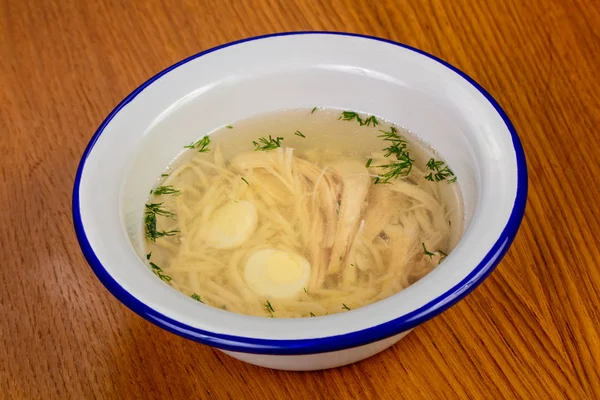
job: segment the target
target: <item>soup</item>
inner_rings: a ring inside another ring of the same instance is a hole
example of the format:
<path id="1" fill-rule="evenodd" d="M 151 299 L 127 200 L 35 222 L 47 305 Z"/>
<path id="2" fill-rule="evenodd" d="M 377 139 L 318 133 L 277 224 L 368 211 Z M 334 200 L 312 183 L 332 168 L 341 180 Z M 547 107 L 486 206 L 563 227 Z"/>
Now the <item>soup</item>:
<path id="1" fill-rule="evenodd" d="M 411 285 L 439 265 L 456 244 L 462 231 L 462 201 L 454 173 L 432 149 L 409 132 L 375 117 L 348 111 L 316 108 L 278 111 L 235 122 L 191 143 L 159 179 L 145 206 L 146 259 L 153 272 L 172 287 L 197 301 L 233 312 L 264 317 L 313 317 L 347 311 L 384 299 Z"/>

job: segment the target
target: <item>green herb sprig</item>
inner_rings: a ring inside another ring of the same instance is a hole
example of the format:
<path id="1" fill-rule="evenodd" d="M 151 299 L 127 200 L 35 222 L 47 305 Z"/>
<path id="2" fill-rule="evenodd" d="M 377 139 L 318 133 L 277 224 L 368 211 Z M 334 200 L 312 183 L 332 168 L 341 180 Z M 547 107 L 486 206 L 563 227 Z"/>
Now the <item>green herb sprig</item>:
<path id="1" fill-rule="evenodd" d="M 157 238 L 168 236 L 173 236 L 180 231 L 177 230 L 163 231 L 157 230 L 157 216 L 163 216 L 167 217 L 171 219 L 175 219 L 175 215 L 172 213 L 162 208 L 162 203 L 150 203 L 145 205 L 145 213 L 144 220 L 146 235 L 151 241 L 155 242 Z"/>
<path id="2" fill-rule="evenodd" d="M 164 186 L 159 186 L 150 193 L 156 195 L 154 196 L 165 195 L 174 195 L 176 196 L 181 194 L 181 191 L 176 189 L 171 185 L 168 185 Z"/>
<path id="3" fill-rule="evenodd" d="M 422 243 L 423 250 L 423 254 L 430 257 L 431 259 L 435 254 L 435 253 L 428 251 L 425 245 L 425 243 Z"/>
<path id="4" fill-rule="evenodd" d="M 207 152 L 211 150 L 208 147 L 211 142 L 211 141 L 208 135 L 206 135 L 201 139 L 186 146 L 183 147 L 186 148 L 198 150 L 198 152 Z"/>
<path id="5" fill-rule="evenodd" d="M 392 126 L 388 131 L 380 130 L 381 134 L 377 136 L 384 139 L 384 141 L 389 142 L 389 146 L 383 149 L 386 153 L 383 155 L 386 157 L 394 156 L 395 160 L 388 164 L 381 165 L 377 166 L 386 170 L 379 174 L 374 180 L 374 184 L 383 184 L 388 183 L 392 179 L 396 179 L 403 176 L 408 176 L 412 170 L 414 159 L 411 158 L 407 148 L 407 143 L 406 139 L 399 135 L 397 129 Z"/>
<path id="6" fill-rule="evenodd" d="M 440 182 L 450 177 L 453 177 L 447 182 L 451 183 L 456 182 L 456 178 L 452 170 L 448 167 L 444 161 L 438 160 L 432 158 L 427 162 L 426 166 L 431 172 L 424 178 L 430 181 Z"/>
<path id="7" fill-rule="evenodd" d="M 361 126 L 365 125 L 363 120 L 359 114 L 353 111 L 343 111 L 339 118 L 337 118 L 346 121 L 351 121 L 356 120 L 359 124 Z"/>
<path id="8" fill-rule="evenodd" d="M 397 128 L 392 125 L 388 131 L 380 130 L 381 134 L 377 136 L 385 141 L 390 142 L 390 146 L 384 149 L 386 152 L 385 157 L 388 157 L 389 155 L 396 154 L 399 152 L 405 151 L 407 146 L 407 140 L 399 134 Z"/>
<path id="9" fill-rule="evenodd" d="M 438 249 L 436 252 L 432 252 L 427 249 L 425 245 L 425 243 L 422 243 L 423 250 L 423 254 L 431 258 L 437 254 L 438 256 L 439 254 L 439 259 L 438 264 L 442 262 L 448 255 L 443 251 Z"/>
<path id="10" fill-rule="evenodd" d="M 192 295 L 190 297 L 195 300 L 201 303 L 205 303 L 204 302 L 201 298 L 197 293 L 192 293 Z"/>
<path id="11" fill-rule="evenodd" d="M 379 123 L 376 118 L 375 116 L 369 116 L 368 118 L 364 120 L 364 125 L 367 126 L 371 126 L 371 123 L 374 127 L 378 125 L 379 125 Z"/>
<path id="12" fill-rule="evenodd" d="M 165 274 L 161 268 L 151 261 L 149 263 L 152 269 L 153 273 L 159 277 L 162 281 L 168 282 L 173 281 L 171 277 Z"/>
<path id="13" fill-rule="evenodd" d="M 345 303 L 342 303 L 342 309 L 347 310 L 351 310 L 350 306 L 349 308 Z"/>
<path id="14" fill-rule="evenodd" d="M 411 172 L 414 160 L 410 158 L 409 153 L 404 153 L 406 154 L 399 155 L 397 159 L 389 164 L 380 165 L 377 167 L 383 168 L 388 170 L 381 173 L 374 179 L 374 184 L 387 184 L 392 179 L 396 179 L 402 176 L 407 176 Z"/>
<path id="15" fill-rule="evenodd" d="M 273 316 L 273 314 L 275 311 L 271 304 L 269 300 L 266 300 L 266 302 L 264 306 L 267 311 Z"/>
<path id="16" fill-rule="evenodd" d="M 304 138 L 306 138 L 306 137 L 303 133 L 298 130 L 294 133 L 297 136 Z"/>
<path id="17" fill-rule="evenodd" d="M 338 118 L 339 120 L 350 121 L 356 120 L 360 126 L 371 126 L 375 127 L 380 124 L 375 116 L 367 116 L 364 120 L 359 113 L 352 111 L 343 111 L 341 115 Z"/>
<path id="18" fill-rule="evenodd" d="M 443 252 L 442 250 L 438 250 L 437 252 L 440 256 L 440 258 L 439 263 L 440 263 L 448 256 L 447 253 Z"/>
<path id="19" fill-rule="evenodd" d="M 275 149 L 281 147 L 281 143 L 280 143 L 283 139 L 283 137 L 279 137 L 273 138 L 269 135 L 268 139 L 264 137 L 259 138 L 258 141 L 254 141 L 252 142 L 255 147 L 254 151 L 266 151 Z"/>
<path id="20" fill-rule="evenodd" d="M 148 203 L 146 204 L 145 205 L 146 213 L 150 212 L 156 215 L 164 216 L 169 218 L 174 219 L 175 216 L 176 215 L 162 208 L 162 203 Z"/>

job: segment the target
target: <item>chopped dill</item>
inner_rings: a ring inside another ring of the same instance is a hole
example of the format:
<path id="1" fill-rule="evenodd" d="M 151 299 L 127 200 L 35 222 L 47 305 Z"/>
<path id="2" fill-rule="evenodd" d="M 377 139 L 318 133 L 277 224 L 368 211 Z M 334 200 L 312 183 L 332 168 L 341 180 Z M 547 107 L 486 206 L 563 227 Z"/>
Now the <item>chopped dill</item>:
<path id="1" fill-rule="evenodd" d="M 316 317 L 316 315 L 312 312 L 308 313 L 310 314 L 310 317 Z"/>
<path id="2" fill-rule="evenodd" d="M 367 162 L 365 166 L 367 168 L 369 168 L 373 160 L 374 159 L 370 158 L 367 161 Z"/>
<path id="3" fill-rule="evenodd" d="M 351 121 L 356 120 L 360 126 L 371 126 L 375 127 L 375 126 L 379 125 L 379 122 L 375 116 L 369 116 L 364 119 L 360 116 L 360 114 L 353 111 L 343 111 L 338 119 L 346 121 Z"/>
<path id="4" fill-rule="evenodd" d="M 273 139 L 271 135 L 269 135 L 268 139 L 262 137 L 258 139 L 258 142 L 254 141 L 252 142 L 255 147 L 254 151 L 263 151 L 272 150 L 281 147 L 280 141 L 284 140 L 283 139 L 282 137 L 278 137 L 274 138 Z"/>
<path id="5" fill-rule="evenodd" d="M 174 236 L 181 231 L 177 230 L 170 230 L 168 231 L 155 231 L 151 234 L 148 235 L 149 239 L 155 242 L 157 238 L 172 236 Z"/>
<path id="6" fill-rule="evenodd" d="M 163 203 L 147 203 L 149 204 L 145 204 L 146 213 L 152 213 L 156 215 L 165 216 L 174 219 L 174 214 L 168 211 L 163 209 L 162 206 Z"/>
<path id="7" fill-rule="evenodd" d="M 233 126 L 231 125 L 227 125 L 226 128 L 231 129 L 233 129 Z"/>
<path id="8" fill-rule="evenodd" d="M 385 157 L 389 157 L 388 156 L 405 150 L 407 146 L 407 142 L 405 138 L 399 135 L 396 127 L 391 126 L 389 130 L 390 131 L 380 130 L 381 134 L 376 137 L 381 137 L 385 141 L 391 142 L 390 146 L 384 149 L 386 152 Z"/>
<path id="9" fill-rule="evenodd" d="M 174 236 L 179 230 L 161 231 L 157 230 L 157 215 L 164 216 L 169 218 L 174 219 L 175 215 L 172 213 L 162 208 L 162 203 L 150 203 L 145 205 L 145 213 L 144 220 L 146 235 L 151 241 L 155 242 L 157 238 L 168 236 Z"/>
<path id="10" fill-rule="evenodd" d="M 407 150 L 407 141 L 403 137 L 399 135 L 397 129 L 393 126 L 388 130 L 390 131 L 380 130 L 382 134 L 377 136 L 390 143 L 389 146 L 383 149 L 386 153 L 384 155 L 386 158 L 392 155 L 397 159 L 391 163 L 377 166 L 377 167 L 387 169 L 387 171 L 380 173 L 374 180 L 374 184 L 387 183 L 392 179 L 396 179 L 402 176 L 408 176 L 412 169 L 413 165 L 414 159 L 410 158 L 410 154 Z"/>
<path id="11" fill-rule="evenodd" d="M 440 257 L 438 264 L 440 263 L 448 256 L 447 253 L 443 252 L 443 251 L 438 249 L 437 253 L 441 256 Z"/>
<path id="12" fill-rule="evenodd" d="M 165 173 L 161 174 L 161 177 L 167 177 L 170 175 L 168 173 Z"/>
<path id="13" fill-rule="evenodd" d="M 157 196 L 162 195 L 176 195 L 176 196 L 181 194 L 181 191 L 176 189 L 171 185 L 166 185 L 168 186 L 158 186 L 155 190 L 154 188 L 153 194 Z"/>
<path id="14" fill-rule="evenodd" d="M 306 287 L 303 288 L 303 289 L 306 294 L 308 294 L 308 291 Z"/>
<path id="15" fill-rule="evenodd" d="M 249 187 L 249 182 L 243 177 L 241 177 L 241 180 L 247 184 Z"/>
<path id="16" fill-rule="evenodd" d="M 425 245 L 425 243 L 422 243 L 423 250 L 423 254 L 430 257 L 431 258 L 437 254 L 439 257 L 438 264 L 442 262 L 448 255 L 443 251 L 438 249 L 436 252 L 432 252 L 428 251 Z"/>
<path id="17" fill-rule="evenodd" d="M 429 256 L 431 258 L 436 254 L 434 253 L 433 253 L 427 250 L 427 247 L 426 249 L 425 243 L 422 243 L 423 250 L 423 254 Z"/>
<path id="18" fill-rule="evenodd" d="M 424 178 L 431 181 L 439 182 L 453 176 L 449 181 L 450 184 L 456 181 L 454 174 L 450 169 L 445 163 L 444 161 L 438 160 L 437 161 L 432 157 L 426 164 L 427 169 L 432 171 Z"/>
<path id="19" fill-rule="evenodd" d="M 396 160 L 389 164 L 379 165 L 376 167 L 388 169 L 384 173 L 380 173 L 375 179 L 374 182 L 375 184 L 384 183 L 388 183 L 392 179 L 396 179 L 402 176 L 408 176 L 408 175 L 412 169 L 413 162 L 414 160 L 409 157 L 408 153 L 405 153 Z"/>
<path id="20" fill-rule="evenodd" d="M 341 115 L 338 119 L 341 119 L 345 121 L 349 121 L 356 120 L 362 127 L 364 124 L 364 122 L 358 113 L 351 111 L 343 111 Z"/>
<path id="21" fill-rule="evenodd" d="M 146 254 L 146 259 L 149 260 L 150 260 L 152 253 L 153 252 L 150 252 Z"/>
<path id="22" fill-rule="evenodd" d="M 223 310 L 227 310 L 227 307 L 224 303 L 221 307 Z"/>
<path id="23" fill-rule="evenodd" d="M 191 298 L 201 303 L 204 303 L 199 295 L 195 293 L 192 293 Z"/>
<path id="24" fill-rule="evenodd" d="M 171 277 L 163 273 L 163 270 L 153 262 L 149 262 L 150 265 L 154 274 L 156 275 L 162 280 L 166 282 L 169 282 L 173 279 Z"/>
<path id="25" fill-rule="evenodd" d="M 342 309 L 349 310 L 351 310 L 350 306 L 349 308 L 345 303 L 342 303 Z"/>
<path id="26" fill-rule="evenodd" d="M 272 306 L 269 300 L 267 300 L 264 306 L 267 311 L 272 315 L 275 311 Z"/>
<path id="27" fill-rule="evenodd" d="M 370 116 L 364 121 L 364 125 L 369 126 L 370 126 L 372 123 L 374 127 L 378 125 L 379 123 L 376 118 L 375 116 Z"/>
<path id="28" fill-rule="evenodd" d="M 306 138 L 306 137 L 303 133 L 298 130 L 294 133 L 297 136 L 304 138 Z"/>
<path id="29" fill-rule="evenodd" d="M 318 108 L 319 107 L 314 107 L 311 112 L 312 115 Z"/>
<path id="30" fill-rule="evenodd" d="M 183 148 L 196 149 L 200 152 L 207 152 L 211 150 L 208 147 L 211 141 L 208 135 L 206 135 L 201 139 L 186 146 Z"/>

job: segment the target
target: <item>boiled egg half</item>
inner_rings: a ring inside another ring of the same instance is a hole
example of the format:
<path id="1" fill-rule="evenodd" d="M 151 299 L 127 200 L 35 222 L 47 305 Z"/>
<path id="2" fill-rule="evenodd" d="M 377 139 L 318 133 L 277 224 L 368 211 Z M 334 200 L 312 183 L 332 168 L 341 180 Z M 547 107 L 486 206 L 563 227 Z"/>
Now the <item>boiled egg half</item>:
<path id="1" fill-rule="evenodd" d="M 229 249 L 237 247 L 244 243 L 250 237 L 257 227 L 258 221 L 258 216 L 256 208 L 251 202 L 243 200 L 229 202 L 217 209 L 210 219 L 208 229 L 206 235 L 206 242 L 212 247 L 219 249 Z"/>
<path id="2" fill-rule="evenodd" d="M 249 287 L 258 295 L 269 298 L 290 298 L 295 296 L 307 287 L 309 281 L 311 269 L 310 263 L 306 259 L 300 255 L 282 250 L 270 249 L 265 249 L 253 253 L 248 259 L 244 268 L 244 278 Z"/>

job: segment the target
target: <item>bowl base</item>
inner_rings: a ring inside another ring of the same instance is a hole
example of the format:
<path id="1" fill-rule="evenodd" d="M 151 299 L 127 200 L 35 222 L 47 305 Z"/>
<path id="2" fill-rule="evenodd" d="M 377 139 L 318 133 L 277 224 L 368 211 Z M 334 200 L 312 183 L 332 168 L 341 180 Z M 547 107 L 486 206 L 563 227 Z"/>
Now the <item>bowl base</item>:
<path id="1" fill-rule="evenodd" d="M 221 350 L 225 353 L 235 358 L 248 363 L 263 367 L 280 370 L 301 371 L 312 371 L 333 368 L 342 366 L 357 362 L 372 356 L 382 351 L 395 344 L 412 330 L 409 330 L 382 340 L 357 347 L 336 351 L 323 353 L 300 355 L 271 355 L 236 352 Z"/>

